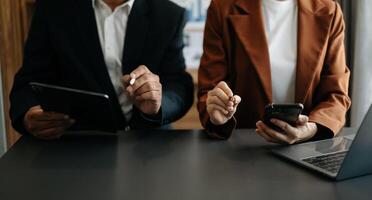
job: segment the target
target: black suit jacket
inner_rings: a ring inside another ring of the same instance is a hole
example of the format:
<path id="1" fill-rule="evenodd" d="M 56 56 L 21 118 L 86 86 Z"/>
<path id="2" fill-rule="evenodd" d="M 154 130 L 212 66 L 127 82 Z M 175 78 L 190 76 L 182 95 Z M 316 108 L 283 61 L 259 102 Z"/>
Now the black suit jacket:
<path id="1" fill-rule="evenodd" d="M 108 94 L 112 100 L 115 120 L 110 124 L 102 124 L 101 131 L 111 127 L 117 130 L 129 126 L 133 129 L 159 127 L 179 119 L 186 113 L 193 103 L 193 84 L 191 76 L 185 72 L 185 61 L 183 55 L 183 28 L 185 24 L 185 10 L 167 0 L 135 0 L 128 22 L 123 55 L 123 74 L 128 74 L 140 65 L 143 64 L 160 77 L 163 88 L 163 96 L 161 112 L 156 118 L 150 119 L 142 114 L 135 107 L 131 121 L 127 122 L 122 112 L 105 64 L 98 34 L 92 0 L 38 0 L 36 9 L 31 26 L 29 35 L 25 48 L 23 65 L 15 77 L 13 88 L 10 95 L 11 105 L 10 114 L 14 128 L 21 133 L 26 133 L 23 123 L 24 114 L 32 107 L 39 104 L 28 84 L 33 81 L 58 85 Z M 85 130 L 91 127 L 84 127 Z"/>

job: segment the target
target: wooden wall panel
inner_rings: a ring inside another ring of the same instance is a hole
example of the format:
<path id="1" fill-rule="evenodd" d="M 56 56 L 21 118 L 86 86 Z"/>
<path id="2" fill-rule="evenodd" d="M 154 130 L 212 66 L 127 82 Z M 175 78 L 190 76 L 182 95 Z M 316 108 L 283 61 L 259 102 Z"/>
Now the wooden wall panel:
<path id="1" fill-rule="evenodd" d="M 22 63 L 24 42 L 28 31 L 28 22 L 30 17 L 33 4 L 33 1 L 27 0 L 1 0 L 0 3 L 0 59 L 1 65 L 4 96 L 4 107 L 6 119 L 5 120 L 6 126 L 8 147 L 12 146 L 19 138 L 19 134 L 12 128 L 8 113 L 9 109 L 9 94 L 12 87 L 14 76 L 18 70 Z"/>
<path id="2" fill-rule="evenodd" d="M 185 130 L 186 129 L 200 129 L 202 128 L 201 124 L 199 120 L 199 115 L 197 109 L 197 97 L 196 99 L 197 91 L 197 76 L 198 70 L 196 69 L 189 69 L 188 72 L 192 75 L 194 83 L 195 90 L 194 94 L 195 96 L 194 103 L 192 107 L 189 111 L 183 118 L 172 124 L 172 127 L 175 129 Z"/>
<path id="3" fill-rule="evenodd" d="M 24 42 L 26 41 L 29 30 L 29 28 L 31 21 L 32 16 L 34 11 L 35 5 L 35 0 L 21 0 L 20 9 L 21 20 L 22 36 Z"/>

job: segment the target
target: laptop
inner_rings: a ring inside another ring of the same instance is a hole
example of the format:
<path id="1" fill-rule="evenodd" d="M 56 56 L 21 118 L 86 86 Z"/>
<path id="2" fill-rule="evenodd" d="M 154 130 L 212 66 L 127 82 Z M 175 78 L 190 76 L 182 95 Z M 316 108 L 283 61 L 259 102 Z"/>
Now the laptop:
<path id="1" fill-rule="evenodd" d="M 372 174 L 372 115 L 372 105 L 364 118 L 364 119 L 360 127 L 357 131 L 356 135 L 353 136 L 339 137 L 327 140 L 320 141 L 301 144 L 285 147 L 276 148 L 272 150 L 274 154 L 283 157 L 300 165 L 320 173 L 334 180 L 342 180 L 365 175 Z"/>

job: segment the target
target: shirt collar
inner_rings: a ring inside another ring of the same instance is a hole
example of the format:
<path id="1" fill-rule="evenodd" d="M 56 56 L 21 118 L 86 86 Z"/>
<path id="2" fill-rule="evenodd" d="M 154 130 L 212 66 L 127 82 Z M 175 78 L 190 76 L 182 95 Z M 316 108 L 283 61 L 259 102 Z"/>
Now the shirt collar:
<path id="1" fill-rule="evenodd" d="M 132 8 L 134 3 L 134 0 L 128 0 L 128 1 L 118 7 L 125 6 L 127 5 L 129 7 L 129 11 L 131 11 Z M 99 2 L 100 1 L 103 3 L 104 3 L 103 0 L 96 0 L 92 0 L 92 4 L 94 9 L 96 9 Z"/>

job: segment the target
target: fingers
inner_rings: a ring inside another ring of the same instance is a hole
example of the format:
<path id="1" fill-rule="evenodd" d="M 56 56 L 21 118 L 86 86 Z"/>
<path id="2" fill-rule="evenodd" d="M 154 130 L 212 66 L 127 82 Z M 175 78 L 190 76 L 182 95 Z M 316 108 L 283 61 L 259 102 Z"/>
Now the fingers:
<path id="1" fill-rule="evenodd" d="M 230 101 L 233 103 L 234 110 L 236 110 L 238 106 L 241 102 L 241 97 L 237 95 L 235 95 L 232 100 L 234 101 Z"/>
<path id="2" fill-rule="evenodd" d="M 41 108 L 39 109 L 34 109 L 30 110 L 30 111 L 28 115 L 29 118 L 34 120 L 43 121 L 53 121 L 64 120 L 68 120 L 69 118 L 70 117 L 64 114 L 52 112 L 44 112 Z"/>
<path id="3" fill-rule="evenodd" d="M 160 78 L 157 74 L 153 74 L 146 66 L 142 65 L 133 71 L 128 75 L 123 76 L 122 80 L 125 88 L 125 93 L 127 96 L 139 110 L 146 114 L 155 114 L 159 112 L 161 106 L 162 94 L 162 85 L 160 82 Z"/>
<path id="4" fill-rule="evenodd" d="M 138 101 L 159 101 L 157 100 L 161 99 L 161 92 L 157 91 L 151 91 L 144 93 L 140 95 L 135 98 Z"/>
<path id="5" fill-rule="evenodd" d="M 269 137 L 284 143 L 289 144 L 293 144 L 297 141 L 295 139 L 291 138 L 288 136 L 278 132 L 272 129 L 267 126 L 261 121 L 259 121 L 256 125 L 258 129 L 259 129 L 263 132 Z"/>
<path id="6" fill-rule="evenodd" d="M 230 97 L 220 88 L 217 87 L 215 88 L 209 92 L 209 95 L 218 96 L 216 97 L 220 98 L 226 105 L 230 99 Z"/>
<path id="7" fill-rule="evenodd" d="M 142 65 L 140 66 L 136 69 L 130 73 L 130 77 L 134 79 L 137 79 L 143 75 L 148 73 L 152 73 L 151 72 L 145 65 Z"/>
<path id="8" fill-rule="evenodd" d="M 287 123 L 283 121 L 276 119 L 271 119 L 270 122 L 281 129 L 286 133 L 282 134 L 274 130 L 267 126 L 261 121 L 257 123 L 257 126 L 259 130 L 265 134 L 270 137 L 271 141 L 273 139 L 280 141 L 278 142 L 283 142 L 290 145 L 298 142 L 305 141 L 311 138 L 316 134 L 317 130 L 317 125 L 314 123 L 308 123 L 308 117 L 306 116 L 301 116 L 299 120 L 302 123 L 306 123 L 300 127 L 294 127 Z M 264 134 L 259 134 L 266 139 L 268 138 L 263 135 Z"/>
<path id="9" fill-rule="evenodd" d="M 241 97 L 237 95 L 235 95 L 232 100 L 234 101 L 232 101 L 230 100 L 233 105 L 232 109 L 233 107 L 232 111 L 231 108 L 228 107 L 229 114 L 228 115 L 230 119 L 235 113 L 236 112 L 239 105 L 241 101 Z"/>
<path id="10" fill-rule="evenodd" d="M 226 82 L 222 81 L 216 86 L 216 87 L 222 90 L 228 97 L 229 98 L 233 97 L 233 93 L 231 89 L 229 87 Z"/>
<path id="11" fill-rule="evenodd" d="M 69 124 L 62 123 L 58 124 L 56 123 L 54 124 L 50 124 L 43 126 L 34 126 L 37 128 L 31 129 L 30 128 L 29 132 L 36 137 L 42 139 L 50 140 L 52 139 L 56 139 L 61 137 L 65 131 L 73 125 L 73 123 L 67 123 Z"/>
<path id="12" fill-rule="evenodd" d="M 136 80 L 133 85 L 132 85 L 127 88 L 130 89 L 134 92 L 145 84 L 145 83 L 154 82 L 160 83 L 160 79 L 159 76 L 156 75 L 151 73 L 147 73 L 149 74 L 145 74 L 138 78 Z"/>
<path id="13" fill-rule="evenodd" d="M 278 144 L 283 143 L 276 139 L 271 137 L 265 133 L 260 129 L 256 129 L 256 133 L 262 137 L 267 141 L 271 143 L 276 143 Z"/>
<path id="14" fill-rule="evenodd" d="M 37 113 L 36 115 L 32 115 L 31 118 L 40 121 L 59 121 L 68 120 L 71 118 L 67 115 L 58 113 L 44 112 L 42 113 Z"/>
<path id="15" fill-rule="evenodd" d="M 214 104 L 218 105 L 224 109 L 225 110 L 227 110 L 226 104 L 218 97 L 216 96 L 211 95 L 213 96 L 208 96 L 207 101 L 207 105 Z"/>
<path id="16" fill-rule="evenodd" d="M 295 136 L 296 134 L 296 128 L 285 122 L 277 119 L 271 119 L 270 122 L 277 126 L 281 129 L 286 133 L 290 135 Z"/>
<path id="17" fill-rule="evenodd" d="M 226 113 L 226 109 L 228 112 L 227 117 L 232 116 L 235 112 L 239 103 L 241 102 L 241 97 L 237 95 L 234 96 L 231 90 L 225 82 L 220 82 L 214 89 L 208 92 L 207 100 L 206 105 L 213 104 L 218 105 L 219 109 L 222 113 Z M 215 107 L 217 106 L 212 106 Z"/>
<path id="18" fill-rule="evenodd" d="M 61 134 L 64 130 L 65 132 L 65 127 L 52 127 L 54 128 L 50 128 L 42 130 L 37 134 L 40 136 L 48 137 L 49 136 L 53 137 L 53 136 Z"/>
<path id="19" fill-rule="evenodd" d="M 227 121 L 232 118 L 236 111 L 238 106 L 241 101 L 241 97 L 237 95 L 234 96 L 232 91 L 225 82 L 222 81 L 212 90 L 208 92 L 206 104 L 207 106 L 207 110 L 210 117 L 211 122 L 214 124 L 219 125 L 223 124 Z"/>
<path id="20" fill-rule="evenodd" d="M 41 139 L 47 140 L 51 140 L 60 138 L 63 134 L 66 129 L 67 128 L 61 127 L 57 127 L 53 128 L 45 129 L 37 133 L 35 136 Z"/>
<path id="21" fill-rule="evenodd" d="M 229 111 L 225 109 L 226 108 L 220 105 L 216 104 L 211 103 L 213 104 L 209 104 L 207 107 L 208 110 L 212 112 L 213 111 L 215 110 L 219 111 L 225 115 L 228 115 L 229 113 Z"/>
<path id="22" fill-rule="evenodd" d="M 234 102 L 234 103 L 236 106 L 240 104 L 242 100 L 240 96 L 236 95 L 234 96 L 233 96 L 235 101 Z"/>
<path id="23" fill-rule="evenodd" d="M 122 78 L 122 82 L 124 86 L 124 88 L 127 88 L 130 84 L 130 80 L 133 78 L 129 75 L 124 75 Z"/>
<path id="24" fill-rule="evenodd" d="M 131 96 L 140 95 L 147 92 L 152 91 L 160 90 L 162 89 L 159 76 L 155 74 L 151 73 L 151 72 L 146 66 L 142 65 L 141 65 L 129 75 L 126 75 L 122 77 L 123 84 L 126 89 L 127 93 Z"/>
<path id="25" fill-rule="evenodd" d="M 230 118 L 236 113 L 238 106 L 239 105 L 241 101 L 241 97 L 237 95 L 235 95 L 230 101 L 230 102 L 233 106 L 232 107 L 228 107 L 228 110 L 229 112 L 227 116 L 229 117 L 227 118 Z"/>
<path id="26" fill-rule="evenodd" d="M 41 110 L 42 112 L 42 109 L 40 105 L 32 107 L 29 109 L 29 112 L 35 111 L 36 112 Z"/>
<path id="27" fill-rule="evenodd" d="M 161 91 L 162 89 L 162 84 L 161 86 L 160 82 L 156 82 L 152 81 L 154 82 L 147 82 L 145 83 L 140 87 L 136 90 L 135 90 L 134 94 L 135 96 L 139 96 L 145 93 L 153 91 Z"/>
<path id="28" fill-rule="evenodd" d="M 55 121 L 35 121 L 29 125 L 28 130 L 33 132 L 37 131 L 41 131 L 41 130 L 53 128 L 58 127 L 66 127 L 66 129 L 72 126 L 75 122 L 75 120 L 71 119 L 67 120 Z"/>
<path id="29" fill-rule="evenodd" d="M 36 137 L 42 139 L 53 139 L 57 138 L 61 136 L 65 130 L 72 126 L 75 122 L 75 120 L 71 119 L 66 115 L 60 113 L 48 112 L 44 112 L 40 106 L 35 106 L 30 109 L 25 115 L 24 123 L 26 130 Z"/>
<path id="30" fill-rule="evenodd" d="M 49 136 L 53 138 L 57 135 L 62 135 L 64 131 L 71 127 L 75 122 L 75 120 L 69 119 L 71 120 L 53 121 L 36 121 L 36 120 L 28 122 L 26 125 L 26 129 L 33 135 L 39 138 L 45 139 L 49 139 Z"/>
<path id="31" fill-rule="evenodd" d="M 221 101 L 223 102 L 223 106 L 227 108 L 228 108 L 229 106 L 230 110 L 232 110 L 234 105 L 233 106 L 233 102 L 230 101 L 230 97 L 227 95 L 226 94 L 223 90 L 217 87 L 216 88 L 212 90 L 208 93 L 208 97 L 216 97 Z"/>

